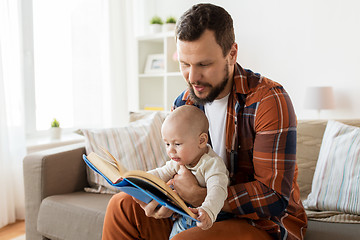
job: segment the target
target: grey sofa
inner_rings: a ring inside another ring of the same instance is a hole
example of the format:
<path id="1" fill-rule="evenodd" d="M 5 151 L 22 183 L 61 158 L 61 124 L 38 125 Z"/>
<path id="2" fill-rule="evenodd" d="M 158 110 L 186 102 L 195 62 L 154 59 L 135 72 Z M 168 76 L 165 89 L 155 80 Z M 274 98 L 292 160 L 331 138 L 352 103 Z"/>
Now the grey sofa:
<path id="1" fill-rule="evenodd" d="M 82 143 L 69 146 L 36 153 L 24 157 L 24 169 L 26 212 L 26 240 L 47 239 L 86 240 L 101 240 L 102 226 L 107 204 L 112 195 L 104 194 L 85 193 L 83 189 L 88 186 L 85 165 L 82 159 L 82 154 L 86 152 Z M 299 170 L 298 180 L 302 199 L 305 199 L 311 188 L 311 184 L 323 134 L 327 121 L 307 121 L 298 122 L 298 137 L 297 158 Z M 359 239 L 360 233 L 360 224 L 351 224 L 329 223 L 310 220 L 305 240 L 322 239 L 336 240 L 341 239 Z M 360 119 L 358 120 L 347 120 L 342 122 L 360 127 Z"/>

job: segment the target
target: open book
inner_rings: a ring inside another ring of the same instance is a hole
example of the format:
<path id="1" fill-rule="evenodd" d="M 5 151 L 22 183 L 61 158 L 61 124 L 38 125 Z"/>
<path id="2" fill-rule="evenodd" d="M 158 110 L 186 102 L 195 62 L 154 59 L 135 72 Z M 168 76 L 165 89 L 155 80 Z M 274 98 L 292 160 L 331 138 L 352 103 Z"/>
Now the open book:
<path id="1" fill-rule="evenodd" d="M 110 157 L 111 161 L 104 158 L 93 152 L 91 152 L 87 157 L 84 153 L 83 158 L 87 165 L 96 172 L 100 174 L 109 184 L 134 197 L 148 204 L 152 200 L 156 200 L 159 204 L 168 208 L 180 214 L 198 221 L 194 213 L 192 213 L 183 200 L 161 179 L 149 173 L 139 170 L 127 171 L 125 167 L 120 164 L 107 150 L 101 148 L 105 154 Z"/>

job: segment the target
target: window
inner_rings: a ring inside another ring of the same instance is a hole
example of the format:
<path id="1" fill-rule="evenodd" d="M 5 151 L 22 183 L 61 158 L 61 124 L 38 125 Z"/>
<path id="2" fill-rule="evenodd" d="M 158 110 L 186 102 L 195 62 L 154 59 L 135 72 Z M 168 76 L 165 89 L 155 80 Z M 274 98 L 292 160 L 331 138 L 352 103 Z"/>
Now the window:
<path id="1" fill-rule="evenodd" d="M 54 117 L 58 119 L 62 128 L 70 128 L 107 127 L 122 126 L 128 122 L 127 78 L 131 79 L 131 72 L 135 71 L 133 55 L 135 47 L 135 39 L 132 29 L 132 14 L 134 9 L 132 1 L 74 0 L 31 0 L 22 2 L 22 11 L 24 66 L 24 76 L 25 111 L 27 136 L 31 138 L 46 134 Z"/>
<path id="2" fill-rule="evenodd" d="M 51 121 L 55 118 L 59 120 L 61 127 L 66 128 L 96 126 L 103 124 L 101 111 L 106 100 L 104 94 L 106 86 L 106 70 L 104 60 L 106 56 L 104 45 L 106 34 L 102 34 L 105 24 L 103 14 L 102 0 L 33 0 L 33 41 L 34 73 L 35 115 L 29 117 L 35 117 L 35 126 L 33 126 L 32 132 L 49 129 Z"/>

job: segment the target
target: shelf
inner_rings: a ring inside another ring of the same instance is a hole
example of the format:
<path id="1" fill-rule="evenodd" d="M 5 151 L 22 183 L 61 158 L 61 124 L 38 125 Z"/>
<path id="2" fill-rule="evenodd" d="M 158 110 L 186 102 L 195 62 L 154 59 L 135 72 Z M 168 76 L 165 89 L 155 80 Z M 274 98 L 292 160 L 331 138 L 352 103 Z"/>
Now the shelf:
<path id="1" fill-rule="evenodd" d="M 176 51 L 176 44 L 174 31 L 165 32 L 137 37 L 137 56 L 138 68 L 137 77 L 139 93 L 138 94 L 138 110 L 143 110 L 146 108 L 157 109 L 161 109 L 165 111 L 170 111 L 173 102 L 178 95 L 187 87 L 180 70 L 178 61 L 173 61 L 173 56 Z M 148 57 L 153 54 L 163 54 L 165 63 L 163 71 L 154 73 L 144 73 L 145 68 Z"/>

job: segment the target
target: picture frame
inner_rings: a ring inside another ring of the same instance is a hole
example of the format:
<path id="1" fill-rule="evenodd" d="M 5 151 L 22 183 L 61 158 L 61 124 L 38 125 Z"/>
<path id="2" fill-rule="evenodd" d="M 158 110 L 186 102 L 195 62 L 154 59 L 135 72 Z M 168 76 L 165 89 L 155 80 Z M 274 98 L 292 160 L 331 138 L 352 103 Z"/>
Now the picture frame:
<path id="1" fill-rule="evenodd" d="M 149 54 L 147 58 L 144 72 L 145 74 L 152 73 L 160 73 L 164 72 L 165 67 L 165 63 L 164 54 Z"/>

